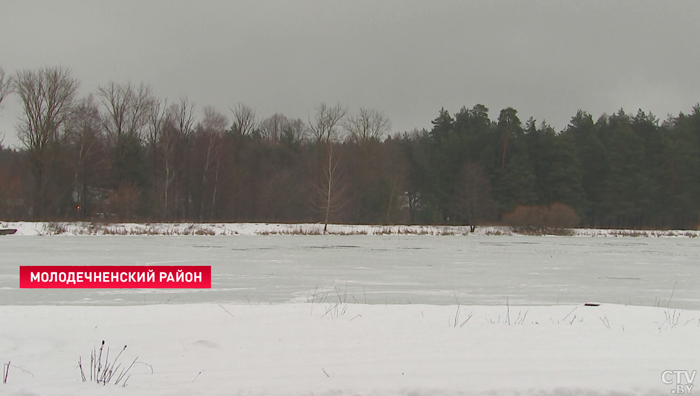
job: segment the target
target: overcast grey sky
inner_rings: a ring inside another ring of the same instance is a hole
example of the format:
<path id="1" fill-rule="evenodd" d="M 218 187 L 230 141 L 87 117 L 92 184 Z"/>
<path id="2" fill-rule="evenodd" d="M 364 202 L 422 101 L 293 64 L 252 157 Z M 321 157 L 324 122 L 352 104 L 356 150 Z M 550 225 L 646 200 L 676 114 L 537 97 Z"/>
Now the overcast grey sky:
<path id="1" fill-rule="evenodd" d="M 633 114 L 641 107 L 664 119 L 668 113 L 688 112 L 700 99 L 700 52 L 698 45 L 700 23 L 700 1 L 443 1 L 439 0 L 267 1 L 202 0 L 198 1 L 0 0 L 0 66 L 10 73 L 26 68 L 60 65 L 70 67 L 81 83 L 82 96 L 109 82 L 150 82 L 158 96 L 175 100 L 186 94 L 200 112 L 208 104 L 225 113 L 239 101 L 252 106 L 262 118 L 278 112 L 305 120 L 319 102 L 342 103 L 354 112 L 361 106 L 382 110 L 391 120 L 394 132 L 430 127 L 442 106 L 454 114 L 463 106 L 486 105 L 493 120 L 503 107 L 513 106 L 523 122 L 532 116 L 562 130 L 579 108 L 596 116 L 622 108 Z M 0 113 L 0 134 L 5 133 L 5 145 L 17 144 L 15 126 L 21 110 L 16 97 L 9 97 Z"/>

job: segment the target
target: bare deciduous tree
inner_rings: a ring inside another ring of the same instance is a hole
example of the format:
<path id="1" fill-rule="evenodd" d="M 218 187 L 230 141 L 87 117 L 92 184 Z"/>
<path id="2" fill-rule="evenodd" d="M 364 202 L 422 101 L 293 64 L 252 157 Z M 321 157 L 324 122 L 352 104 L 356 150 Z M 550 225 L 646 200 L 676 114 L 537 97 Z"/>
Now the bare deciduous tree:
<path id="1" fill-rule="evenodd" d="M 0 106 L 3 101 L 8 95 L 12 93 L 13 89 L 13 80 L 10 76 L 6 76 L 4 71 L 0 66 Z"/>
<path id="2" fill-rule="evenodd" d="M 343 206 L 342 197 L 344 192 L 344 188 L 340 172 L 338 168 L 339 160 L 338 156 L 333 146 L 340 138 L 338 128 L 339 125 L 347 113 L 347 109 L 339 104 L 333 107 L 329 107 L 323 102 L 316 110 L 314 118 L 309 120 L 309 128 L 314 137 L 321 154 L 323 149 L 325 152 L 320 162 L 322 173 L 319 182 L 316 186 L 319 193 L 320 202 L 318 206 L 324 212 L 324 233 L 326 233 L 330 215 L 340 210 Z"/>
<path id="3" fill-rule="evenodd" d="M 6 76 L 4 71 L 0 66 L 0 109 L 2 109 L 2 103 L 5 98 L 13 92 L 13 88 L 12 77 Z M 0 136 L 0 148 L 2 143 L 4 136 Z"/>
<path id="4" fill-rule="evenodd" d="M 281 140 L 285 126 L 290 122 L 287 117 L 280 113 L 276 113 L 260 122 L 260 133 L 262 138 L 273 142 L 277 142 Z"/>
<path id="5" fill-rule="evenodd" d="M 175 125 L 182 135 L 187 138 L 191 135 L 194 130 L 196 120 L 195 113 L 195 106 L 193 102 L 189 101 L 187 97 L 182 97 L 179 102 L 170 106 L 170 115 Z"/>
<path id="6" fill-rule="evenodd" d="M 62 67 L 46 67 L 36 70 L 23 70 L 17 72 L 12 85 L 15 92 L 19 95 L 25 115 L 18 127 L 18 137 L 27 149 L 35 180 L 34 203 L 34 214 L 38 217 L 43 216 L 43 208 L 45 201 L 44 187 L 49 145 L 59 139 L 61 127 L 70 115 L 79 85 L 79 81 L 71 76 L 70 69 Z"/>
<path id="7" fill-rule="evenodd" d="M 335 107 L 330 107 L 323 102 L 316 110 L 314 117 L 309 119 L 309 129 L 316 143 L 326 143 L 339 140 L 340 139 L 338 127 L 342 120 L 347 115 L 347 109 L 338 103 Z"/>
<path id="8" fill-rule="evenodd" d="M 223 133 L 227 128 L 229 122 L 228 118 L 211 106 L 206 106 L 204 109 L 204 117 L 201 123 L 201 127 L 203 131 L 210 131 L 219 134 Z"/>
<path id="9" fill-rule="evenodd" d="M 338 155 L 334 153 L 333 143 L 327 144 L 327 158 L 324 164 L 323 174 L 321 178 L 321 183 L 316 186 L 319 196 L 319 208 L 323 211 L 324 217 L 324 235 L 327 231 L 327 227 L 331 215 L 336 213 L 341 210 L 345 203 L 344 199 L 345 187 L 343 181 L 341 172 L 338 167 L 339 161 Z"/>
<path id="10" fill-rule="evenodd" d="M 145 130 L 149 122 L 149 117 L 156 102 L 155 97 L 150 86 L 142 83 L 137 88 L 130 83 L 120 84 L 112 82 L 98 89 L 98 97 L 105 110 L 103 117 L 103 127 L 106 133 L 106 141 L 110 152 L 111 178 L 111 184 L 115 188 L 125 182 L 131 183 L 138 188 L 143 186 L 147 178 L 145 172 L 145 163 L 141 151 Z"/>
<path id="11" fill-rule="evenodd" d="M 350 115 L 344 125 L 348 133 L 348 138 L 355 143 L 363 143 L 372 140 L 381 141 L 384 136 L 388 134 L 391 128 L 391 124 L 388 118 L 380 111 L 372 109 L 360 108 L 357 114 Z"/>
<path id="12" fill-rule="evenodd" d="M 86 215 L 89 211 L 89 206 L 92 197 L 90 193 L 88 182 L 88 173 L 95 173 L 94 164 L 89 164 L 90 159 L 96 155 L 101 145 L 101 141 L 103 137 L 101 133 L 101 119 L 98 106 L 95 102 L 93 96 L 89 96 L 79 101 L 67 123 L 66 130 L 68 141 L 74 152 L 74 161 L 73 165 L 74 171 L 73 186 L 73 190 L 77 197 L 78 207 L 80 215 Z"/>
<path id="13" fill-rule="evenodd" d="M 172 104 L 168 112 L 167 122 L 164 126 L 160 144 L 164 167 L 164 182 L 163 186 L 164 198 L 163 206 L 166 219 L 169 218 L 171 210 L 170 202 L 171 200 L 170 196 L 171 186 L 178 175 L 180 175 L 187 165 L 185 155 L 185 148 L 194 130 L 195 123 L 194 108 L 194 103 L 183 97 L 179 103 Z"/>
<path id="14" fill-rule="evenodd" d="M 148 123 L 146 141 L 147 139 L 148 148 L 151 152 L 153 163 L 153 179 L 155 190 L 158 191 L 159 183 L 158 173 L 159 161 L 160 161 L 158 144 L 162 136 L 164 127 L 167 122 L 170 115 L 168 106 L 167 99 L 161 100 L 156 100 L 151 108 L 151 111 L 148 117 Z"/>
<path id="15" fill-rule="evenodd" d="M 259 122 L 259 131 L 263 139 L 274 142 L 298 143 L 304 140 L 309 130 L 303 120 L 299 119 L 290 119 L 279 113 L 277 113 Z"/>
<path id="16" fill-rule="evenodd" d="M 256 113 L 252 108 L 242 103 L 238 103 L 235 107 L 230 109 L 233 114 L 233 123 L 230 130 L 235 134 L 245 137 L 249 137 L 255 132 L 257 127 L 256 122 Z"/>
<path id="17" fill-rule="evenodd" d="M 131 83 L 121 84 L 110 82 L 104 87 L 99 87 L 98 94 L 107 114 L 102 121 L 111 146 L 116 146 L 123 138 L 128 137 L 142 139 L 143 131 L 148 124 L 156 100 L 151 87 L 143 83 L 135 88 Z"/>
<path id="18" fill-rule="evenodd" d="M 219 181 L 220 160 L 221 140 L 228 123 L 228 119 L 211 106 L 207 106 L 204 110 L 204 118 L 199 129 L 202 137 L 206 143 L 206 152 L 202 177 L 201 187 L 202 197 L 200 201 L 200 221 L 202 221 L 204 216 L 204 193 L 208 186 L 208 181 L 207 176 L 210 171 L 210 167 L 214 166 L 214 177 L 210 213 L 210 219 L 213 220 L 216 203 L 216 199 Z"/>
<path id="19" fill-rule="evenodd" d="M 300 143 L 306 140 L 309 131 L 307 125 L 300 119 L 295 119 L 291 120 L 288 120 L 287 124 L 283 127 L 281 139 L 284 142 L 295 144 Z"/>

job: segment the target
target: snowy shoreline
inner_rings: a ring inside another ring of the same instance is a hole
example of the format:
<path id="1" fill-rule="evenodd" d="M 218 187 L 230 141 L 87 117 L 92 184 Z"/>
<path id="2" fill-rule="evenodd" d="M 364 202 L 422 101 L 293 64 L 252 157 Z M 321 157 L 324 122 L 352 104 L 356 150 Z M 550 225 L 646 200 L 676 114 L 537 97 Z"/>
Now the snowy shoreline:
<path id="1" fill-rule="evenodd" d="M 84 235 L 208 235 L 212 236 L 223 235 L 323 235 L 323 224 L 308 223 L 304 224 L 252 223 L 101 223 L 79 222 L 0 222 L 0 228 L 8 228 L 17 229 L 17 236 Z M 328 235 L 425 235 L 448 236 L 487 235 L 533 235 L 518 232 L 507 226 L 480 226 L 472 233 L 469 226 L 403 225 L 358 225 L 328 224 Z M 577 228 L 565 230 L 570 236 L 583 237 L 667 237 L 700 238 L 700 230 L 643 230 L 621 229 L 596 229 Z"/>

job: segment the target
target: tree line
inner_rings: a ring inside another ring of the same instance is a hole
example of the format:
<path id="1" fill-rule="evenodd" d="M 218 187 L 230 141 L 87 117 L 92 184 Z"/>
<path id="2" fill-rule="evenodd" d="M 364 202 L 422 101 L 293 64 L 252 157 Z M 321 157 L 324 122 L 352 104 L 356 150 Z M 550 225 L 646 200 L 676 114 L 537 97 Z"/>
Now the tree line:
<path id="1" fill-rule="evenodd" d="M 429 129 L 390 134 L 391 122 L 380 110 L 363 108 L 351 113 L 344 105 L 319 104 L 305 120 L 276 114 L 261 118 L 252 108 L 240 102 L 225 113 L 207 105 L 200 111 L 185 97 L 172 101 L 157 97 L 149 85 L 109 82 L 85 97 L 78 97 L 79 82 L 66 67 L 46 67 L 7 75 L 0 68 L 0 103 L 10 95 L 16 95 L 24 110 L 16 130 L 22 149 L 0 148 L 0 219 L 9 220 L 202 221 L 253 222 L 331 222 L 377 224 L 495 224 L 517 218 L 527 223 L 518 213 L 565 213 L 576 225 L 592 227 L 671 228 L 697 228 L 700 208 L 700 106 L 661 121 L 650 113 L 627 114 L 622 110 L 595 118 L 580 110 L 562 132 L 531 118 L 522 123 L 515 108 L 502 109 L 496 120 L 489 119 L 489 109 L 479 104 L 453 113 L 441 108 Z"/>

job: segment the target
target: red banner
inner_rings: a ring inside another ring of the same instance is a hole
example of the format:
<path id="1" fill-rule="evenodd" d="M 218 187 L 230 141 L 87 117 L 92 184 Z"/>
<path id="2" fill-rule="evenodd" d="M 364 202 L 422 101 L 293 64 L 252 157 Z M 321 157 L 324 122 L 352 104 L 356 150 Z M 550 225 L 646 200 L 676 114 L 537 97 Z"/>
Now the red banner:
<path id="1" fill-rule="evenodd" d="M 165 288 L 169 289 L 182 288 L 211 288 L 211 266 L 20 266 L 20 288 L 62 288 L 66 289 L 85 288 Z"/>

